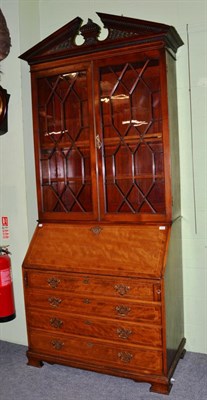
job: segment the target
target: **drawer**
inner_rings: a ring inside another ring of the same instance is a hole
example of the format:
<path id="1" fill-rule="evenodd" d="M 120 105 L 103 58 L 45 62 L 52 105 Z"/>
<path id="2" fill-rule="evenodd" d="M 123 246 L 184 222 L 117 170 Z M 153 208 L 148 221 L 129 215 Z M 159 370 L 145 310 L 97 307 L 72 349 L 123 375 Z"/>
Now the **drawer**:
<path id="1" fill-rule="evenodd" d="M 29 310 L 27 314 L 28 327 L 43 329 L 46 331 L 53 331 L 72 334 L 76 335 L 93 337 L 108 340 L 118 341 L 137 344 L 154 347 L 162 347 L 162 329 L 158 326 L 113 320 L 109 320 L 102 318 L 97 318 L 80 315 L 70 315 L 58 312 L 47 312 L 45 311 L 40 313 L 39 310 Z"/>
<path id="2" fill-rule="evenodd" d="M 162 352 L 160 349 L 144 348 L 140 346 L 130 345 L 110 342 L 91 338 L 79 337 L 71 335 L 61 334 L 45 333 L 40 330 L 31 329 L 29 333 L 29 349 L 34 352 L 38 352 L 38 357 L 42 356 L 42 360 L 44 361 L 44 356 L 53 357 L 55 362 L 61 362 L 61 358 L 68 361 L 68 363 L 75 361 L 80 361 L 84 368 L 84 363 L 88 366 L 91 364 L 103 367 L 104 365 L 118 370 L 133 371 L 148 374 L 162 374 Z"/>
<path id="3" fill-rule="evenodd" d="M 129 320 L 136 322 L 146 322 L 150 323 L 161 324 L 161 307 L 160 303 L 146 303 L 138 301 L 134 301 L 127 299 L 112 298 L 90 295 L 90 296 L 78 294 L 67 294 L 64 292 L 57 291 L 55 292 L 48 290 L 29 289 L 26 294 L 25 299 L 27 308 L 39 308 L 40 313 L 42 309 L 47 310 L 56 310 L 73 314 L 95 315 L 98 317 L 105 317 L 107 318 Z"/>
<path id="4" fill-rule="evenodd" d="M 51 272 L 31 271 L 25 270 L 24 275 L 25 287 L 34 288 L 60 290 L 69 293 L 90 293 L 105 296 L 109 296 L 123 298 L 134 298 L 149 301 L 161 301 L 161 285 L 159 280 L 153 280 L 130 278 L 110 277 L 90 274 L 86 275 L 69 273 L 65 274 L 59 272 L 55 273 Z"/>

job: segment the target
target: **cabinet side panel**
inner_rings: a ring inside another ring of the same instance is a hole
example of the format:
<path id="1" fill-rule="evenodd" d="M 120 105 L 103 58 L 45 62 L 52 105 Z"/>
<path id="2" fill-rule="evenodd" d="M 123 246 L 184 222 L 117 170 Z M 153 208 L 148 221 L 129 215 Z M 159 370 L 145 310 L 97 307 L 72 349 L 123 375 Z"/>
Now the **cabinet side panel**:
<path id="1" fill-rule="evenodd" d="M 165 277 L 165 296 L 166 318 L 166 338 L 167 346 L 168 366 L 170 366 L 173 360 L 184 335 L 184 322 L 183 299 L 183 284 L 182 261 L 181 234 L 181 223 L 178 219 L 172 226 L 170 239 L 168 253 L 166 270 Z"/>
<path id="2" fill-rule="evenodd" d="M 172 199 L 172 218 L 174 219 L 180 216 L 180 170 L 179 147 L 178 125 L 177 108 L 177 104 L 176 81 L 176 66 L 175 61 L 170 54 L 166 53 L 167 73 L 167 79 L 168 101 L 169 123 L 170 140 L 171 168 Z"/>

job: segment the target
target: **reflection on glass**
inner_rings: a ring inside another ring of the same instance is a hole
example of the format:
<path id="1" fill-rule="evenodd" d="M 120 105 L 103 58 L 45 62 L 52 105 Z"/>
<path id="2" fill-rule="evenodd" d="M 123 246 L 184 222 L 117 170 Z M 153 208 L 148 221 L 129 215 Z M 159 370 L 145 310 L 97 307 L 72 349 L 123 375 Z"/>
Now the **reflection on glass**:
<path id="1" fill-rule="evenodd" d="M 92 211 L 91 177 L 90 164 L 89 141 L 88 102 L 86 71 L 74 71 L 66 73 L 47 77 L 39 78 L 38 83 L 39 135 L 41 147 L 41 174 L 43 205 L 43 211 L 50 212 L 76 212 L 83 213 Z"/>
<path id="2" fill-rule="evenodd" d="M 120 213 L 148 213 L 153 214 L 165 212 L 165 198 L 163 166 L 162 123 L 161 108 L 159 66 L 159 60 L 147 58 L 142 61 L 104 67 L 100 69 L 100 98 L 103 138 L 103 156 L 105 172 L 104 190 L 105 194 L 105 212 Z"/>

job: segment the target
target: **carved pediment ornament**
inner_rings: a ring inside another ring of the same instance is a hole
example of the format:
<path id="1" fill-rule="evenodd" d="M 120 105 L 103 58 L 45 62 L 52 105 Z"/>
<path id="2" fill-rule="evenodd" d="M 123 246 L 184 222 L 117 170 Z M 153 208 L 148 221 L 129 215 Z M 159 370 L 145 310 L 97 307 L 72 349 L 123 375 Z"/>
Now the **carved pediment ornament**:
<path id="1" fill-rule="evenodd" d="M 112 15 L 103 13 L 97 13 L 104 27 L 108 32 L 107 37 L 102 40 L 98 38 L 101 31 L 101 27 L 95 23 L 89 18 L 87 23 L 82 26 L 83 20 L 79 17 L 77 17 L 52 34 L 47 37 L 20 56 L 20 58 L 27 61 L 30 65 L 33 64 L 61 59 L 83 54 L 90 54 L 91 51 L 95 52 L 112 49 L 115 47 L 123 47 L 130 44 L 135 45 L 143 43 L 149 43 L 158 42 L 172 50 L 175 54 L 177 50 L 183 43 L 179 36 L 174 28 L 168 25 L 121 16 Z M 84 42 L 80 45 L 76 43 L 76 39 L 79 35 L 83 36 Z"/>
<path id="2" fill-rule="evenodd" d="M 0 8 L 0 61 L 1 61 L 7 57 L 10 51 L 11 44 L 11 40 L 9 30 L 8 30 L 5 18 Z"/>
<path id="3" fill-rule="evenodd" d="M 96 43 L 98 40 L 98 39 L 101 29 L 99 26 L 90 19 L 88 19 L 88 22 L 80 28 L 80 32 L 82 36 L 83 36 L 85 41 L 84 44 L 89 45 Z"/>

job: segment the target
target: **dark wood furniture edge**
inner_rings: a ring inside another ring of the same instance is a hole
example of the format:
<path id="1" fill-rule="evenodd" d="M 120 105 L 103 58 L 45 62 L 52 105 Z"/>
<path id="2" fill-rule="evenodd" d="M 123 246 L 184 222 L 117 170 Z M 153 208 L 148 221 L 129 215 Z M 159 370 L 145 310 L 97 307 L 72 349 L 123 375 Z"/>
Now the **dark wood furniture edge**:
<path id="1" fill-rule="evenodd" d="M 169 369 L 168 373 L 168 377 L 171 378 L 180 359 L 183 359 L 186 352 L 186 350 L 184 349 L 186 342 L 186 338 L 183 338 L 181 341 L 175 356 L 173 361 Z"/>

